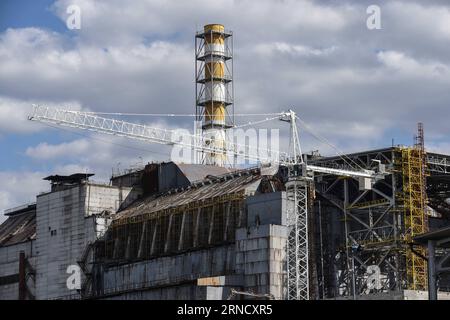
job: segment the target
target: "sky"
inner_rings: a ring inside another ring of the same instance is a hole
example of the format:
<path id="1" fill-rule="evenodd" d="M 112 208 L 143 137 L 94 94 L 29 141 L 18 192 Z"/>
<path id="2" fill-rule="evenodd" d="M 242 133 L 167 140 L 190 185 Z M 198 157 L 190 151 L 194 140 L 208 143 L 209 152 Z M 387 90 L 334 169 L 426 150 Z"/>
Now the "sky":
<path id="1" fill-rule="evenodd" d="M 207 23 L 222 23 L 234 33 L 234 65 L 235 111 L 239 113 L 269 113 L 292 109 L 314 130 L 344 152 L 391 146 L 393 139 L 395 144 L 411 145 L 418 121 L 424 123 L 427 150 L 450 154 L 450 11 L 450 3 L 445 0 L 340 1 L 278 0 L 229 0 L 203 1 L 137 0 L 133 1 L 105 0 L 1 0 L 0 5 L 0 182 L 0 222 L 2 210 L 35 200 L 36 194 L 49 190 L 49 184 L 41 179 L 51 174 L 70 174 L 76 172 L 94 172 L 94 180 L 107 182 L 113 170 L 121 170 L 148 162 L 168 159 L 171 150 L 167 147 L 74 130 L 56 128 L 26 120 L 33 103 L 69 109 L 103 112 L 154 113 L 191 113 L 195 111 L 194 72 L 194 33 Z M 166 128 L 192 128 L 192 118 L 132 117 L 126 120 Z M 319 150 L 323 154 L 334 154 L 332 149 L 302 131 L 299 127 L 303 151 Z M 369 29 L 366 22 L 370 15 L 366 10 L 373 3 L 380 7 L 381 29 Z M 68 29 L 66 22 L 69 17 L 67 9 L 71 4 L 80 7 L 81 29 Z M 270 123 L 270 127 L 280 127 L 282 137 L 286 138 L 286 127 L 279 123 Z"/>

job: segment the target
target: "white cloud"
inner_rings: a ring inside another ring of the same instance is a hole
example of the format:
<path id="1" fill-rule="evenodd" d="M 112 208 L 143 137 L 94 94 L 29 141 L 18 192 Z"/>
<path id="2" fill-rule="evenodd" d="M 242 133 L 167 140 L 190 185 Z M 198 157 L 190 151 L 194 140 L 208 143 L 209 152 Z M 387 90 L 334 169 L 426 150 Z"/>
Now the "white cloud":
<path id="1" fill-rule="evenodd" d="M 400 71 L 405 74 L 409 76 L 429 77 L 432 76 L 441 76 L 446 77 L 447 80 L 450 80 L 450 67 L 442 63 L 430 61 L 422 62 L 422 63 L 408 56 L 401 52 L 393 51 L 383 51 L 378 53 L 377 58 L 387 67 L 396 70 Z"/>
<path id="2" fill-rule="evenodd" d="M 21 133 L 29 133 L 38 131 L 41 128 L 35 124 L 33 124 L 26 118 L 32 113 L 32 108 L 31 103 L 25 101 L 21 101 L 16 99 L 11 99 L 0 96 L 0 134 Z"/>
<path id="3" fill-rule="evenodd" d="M 51 145 L 45 142 L 39 144 L 35 147 L 28 147 L 26 151 L 26 155 L 35 159 L 45 160 L 58 158 L 65 157 L 77 157 L 84 154 L 90 152 L 89 147 L 90 147 L 89 142 L 85 139 L 80 139 L 71 142 L 58 144 L 59 145 Z"/>
<path id="4" fill-rule="evenodd" d="M 234 31 L 235 112 L 239 113 L 274 112 L 292 108 L 319 133 L 345 151 L 390 144 L 385 135 L 390 129 L 414 130 L 418 120 L 425 123 L 427 143 L 433 144 L 433 136 L 443 140 L 450 135 L 448 124 L 450 49 L 450 12 L 444 1 L 435 0 L 429 5 L 415 1 L 381 1 L 383 30 L 369 31 L 366 27 L 366 8 L 369 1 L 272 1 L 268 0 L 170 1 L 162 0 L 134 1 L 132 5 L 123 1 L 59 0 L 53 8 L 63 22 L 67 17 L 66 8 L 70 3 L 81 6 L 82 30 L 58 33 L 37 28 L 10 29 L 0 34 L 0 135 L 7 133 L 32 134 L 47 127 L 26 121 L 31 103 L 104 112 L 173 113 L 194 113 L 194 32 L 207 23 L 217 22 Z M 41 171 L 63 174 L 86 170 L 96 173 L 96 179 L 107 180 L 112 168 L 124 168 L 139 161 L 166 159 L 167 148 L 108 136 L 90 135 L 61 143 L 43 142 L 28 147 L 29 166 Z M 170 119 L 152 125 L 168 127 L 190 126 L 191 118 Z M 309 137 L 301 137 L 306 150 L 321 148 L 325 154 L 333 150 Z M 14 203 L 10 193 L 0 193 L 3 202 Z M 135 118 L 129 121 L 148 121 Z M 249 120 L 237 118 L 239 123 Z"/>
<path id="5" fill-rule="evenodd" d="M 99 180 L 108 181 L 113 167 L 117 168 L 119 166 L 123 169 L 136 164 L 138 161 L 142 164 L 153 161 L 164 160 L 169 160 L 171 151 L 170 146 L 149 143 L 116 136 L 112 136 L 99 134 L 92 134 L 84 132 L 86 137 L 73 140 L 69 142 L 53 143 L 44 142 L 27 148 L 26 155 L 37 165 L 44 165 L 52 167 L 52 171 L 56 174 L 69 174 L 88 171 L 95 174 Z M 80 132 L 76 129 L 69 129 L 69 132 Z"/>
<path id="6" fill-rule="evenodd" d="M 33 122 L 27 119 L 33 114 L 33 104 L 37 104 L 54 108 L 59 107 L 70 106 L 70 109 L 75 110 L 80 110 L 81 108 L 77 102 L 61 102 L 38 100 L 25 100 L 7 97 L 0 95 L 0 135 L 13 133 L 26 134 L 38 132 L 46 128 L 44 125 Z"/>
<path id="7" fill-rule="evenodd" d="M 138 42 L 145 38 L 157 36 L 170 37 L 176 35 L 188 36 L 191 41 L 193 29 L 200 28 L 204 24 L 218 21 L 237 30 L 247 30 L 248 32 L 241 32 L 241 36 L 245 41 L 255 37 L 268 36 L 274 40 L 278 38 L 288 38 L 294 30 L 309 32 L 314 30 L 334 32 L 345 28 L 348 23 L 347 15 L 350 11 L 348 7 L 333 7 L 316 3 L 306 0 L 287 0 L 283 1 L 261 0 L 256 3 L 250 0 L 236 1 L 230 0 L 208 1 L 201 0 L 181 1 L 169 0 L 135 1 L 130 5 L 118 0 L 106 1 L 68 0 L 59 0 L 54 5 L 54 10 L 64 22 L 67 18 L 66 8 L 70 5 L 75 4 L 79 6 L 81 10 L 82 27 L 77 33 L 80 41 L 91 43 L 110 44 Z"/>
<path id="8" fill-rule="evenodd" d="M 450 40 L 450 8 L 448 6 L 448 2 L 444 2 L 447 6 L 441 5 L 426 4 L 423 2 L 417 3 L 406 1 L 394 1 L 386 4 L 386 13 L 390 14 L 399 27 L 408 32 L 413 32 L 422 35 L 426 33 L 434 39 L 440 39 L 440 41 Z"/>
<path id="9" fill-rule="evenodd" d="M 46 175 L 41 172 L 29 172 L 7 171 L 0 171 L 0 181 L 7 181 L 7 183 L 2 183 L 0 187 L 0 221 L 2 220 L 3 212 L 4 210 L 30 202 L 35 202 L 37 193 L 48 191 L 49 189 L 49 183 L 41 179 Z"/>
<path id="10" fill-rule="evenodd" d="M 76 101 L 85 107 L 100 111 L 129 110 L 127 111 L 164 108 L 173 110 L 186 108 L 185 102 L 193 94 L 191 90 L 187 91 L 187 84 L 192 82 L 192 51 L 184 45 L 161 41 L 156 41 L 146 45 L 139 43 L 131 45 L 119 45 L 106 48 L 90 45 L 73 44 L 69 46 L 63 41 L 52 33 L 34 28 L 25 29 L 9 29 L 0 38 L 0 95 L 13 96 L 21 99 L 51 101 Z"/>
<path id="11" fill-rule="evenodd" d="M 430 14 L 437 13 L 440 25 L 445 22 L 447 8 L 437 5 L 426 9 L 427 14 L 420 14 L 419 4 L 395 3 L 382 5 L 383 31 L 369 33 L 365 25 L 365 3 L 346 1 L 342 3 L 299 1 L 219 1 L 212 2 L 196 0 L 192 2 L 164 1 L 136 1 L 132 6 L 121 1 L 56 1 L 54 9 L 63 21 L 67 18 L 66 7 L 70 4 L 78 4 L 82 11 L 82 30 L 72 32 L 72 37 L 35 28 L 11 29 L 0 36 L 0 72 L 0 94 L 23 100 L 72 101 L 92 110 L 110 112 L 159 112 L 184 113 L 193 111 L 194 92 L 193 88 L 194 72 L 193 33 L 205 23 L 219 21 L 235 31 L 235 76 L 236 112 L 271 112 L 297 106 L 302 115 L 314 121 L 318 118 L 335 122 L 338 127 L 357 122 L 361 125 L 374 117 L 378 123 L 395 123 L 395 116 L 402 114 L 401 122 L 411 121 L 403 114 L 413 114 L 409 108 L 418 109 L 416 105 L 425 94 L 433 94 L 433 104 L 429 108 L 440 110 L 447 103 L 449 54 L 442 54 L 442 59 L 427 56 L 447 50 L 437 41 L 438 49 L 425 52 L 413 51 L 414 48 L 430 48 L 429 43 L 424 47 L 406 27 L 395 22 L 398 18 L 418 14 L 420 23 L 430 20 Z M 428 41 L 435 30 L 428 27 L 423 29 L 424 36 L 419 40 Z M 439 112 L 427 114 L 426 121 L 440 120 Z M 172 124 L 181 124 L 181 120 L 171 119 Z M 422 84 L 424 76 L 434 78 Z M 433 126 L 432 130 L 437 131 L 440 126 Z M 421 90 L 410 90 L 416 86 Z"/>
<path id="12" fill-rule="evenodd" d="M 334 46 L 322 49 L 320 48 L 312 48 L 307 46 L 301 45 L 295 45 L 284 42 L 274 42 L 272 43 L 267 43 L 259 44 L 255 46 L 255 52 L 259 54 L 266 55 L 271 55 L 279 53 L 284 54 L 289 54 L 299 56 L 320 56 L 332 54 L 338 48 Z"/>

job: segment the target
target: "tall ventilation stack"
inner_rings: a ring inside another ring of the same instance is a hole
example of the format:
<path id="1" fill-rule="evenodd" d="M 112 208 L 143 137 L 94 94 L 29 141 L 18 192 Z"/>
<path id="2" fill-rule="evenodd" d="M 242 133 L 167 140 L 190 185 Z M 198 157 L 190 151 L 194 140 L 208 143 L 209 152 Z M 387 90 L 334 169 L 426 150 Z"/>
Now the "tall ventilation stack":
<path id="1" fill-rule="evenodd" d="M 205 146 L 213 146 L 220 149 L 224 149 L 227 142 L 226 130 L 234 126 L 233 86 L 232 79 L 233 64 L 232 61 L 233 50 L 232 39 L 232 31 L 226 31 L 223 25 L 219 24 L 209 24 L 204 26 L 203 30 L 196 33 L 195 41 L 196 69 L 196 124 L 201 127 L 202 133 L 202 144 Z M 214 153 L 205 151 L 198 155 L 199 156 L 198 163 L 221 166 L 229 165 L 227 157 L 225 153 Z"/>

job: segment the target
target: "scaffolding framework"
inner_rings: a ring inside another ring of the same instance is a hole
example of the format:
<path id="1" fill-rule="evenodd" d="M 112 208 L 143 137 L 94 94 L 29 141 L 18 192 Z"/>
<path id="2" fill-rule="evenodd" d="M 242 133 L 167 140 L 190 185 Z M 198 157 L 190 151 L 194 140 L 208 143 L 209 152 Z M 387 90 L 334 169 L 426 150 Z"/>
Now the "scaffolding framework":
<path id="1" fill-rule="evenodd" d="M 395 196 L 396 190 L 401 187 L 397 174 L 389 174 L 383 180 L 378 180 L 368 189 L 361 189 L 358 179 L 328 175 L 315 179 L 316 191 L 321 203 L 320 216 L 315 215 L 316 225 L 321 225 L 321 233 L 316 237 L 323 240 L 324 245 L 320 245 L 319 253 L 323 264 L 327 268 L 318 268 L 325 282 L 320 286 L 321 296 L 333 297 L 344 296 L 356 298 L 361 295 L 386 293 L 400 289 L 403 276 L 402 263 L 402 257 L 399 249 L 401 245 L 399 219 L 401 215 Z M 377 164 L 373 160 L 380 161 L 390 172 L 396 152 L 390 149 L 347 155 L 351 162 L 355 163 L 365 169 L 372 169 Z M 312 159 L 308 161 L 313 164 L 341 169 L 345 168 L 345 163 L 339 157 L 335 157 Z"/>
<path id="2" fill-rule="evenodd" d="M 383 179 L 376 182 L 370 190 L 360 190 L 356 179 L 325 176 L 316 181 L 316 190 L 322 199 L 321 224 L 324 229 L 320 236 L 325 236 L 323 252 L 327 253 L 324 264 L 333 267 L 328 272 L 328 279 L 321 290 L 327 293 L 327 297 L 340 296 L 355 296 L 382 293 L 394 293 L 404 289 L 427 290 L 426 261 L 419 257 L 427 254 L 425 250 L 410 246 L 413 238 L 417 235 L 427 231 L 427 211 L 426 176 L 437 177 L 445 173 L 447 158 L 437 154 L 426 154 L 419 139 L 414 147 L 394 147 L 346 155 L 353 161 L 364 168 L 370 168 L 373 164 L 373 159 L 382 162 L 390 174 Z M 329 167 L 342 168 L 345 164 L 338 157 L 312 159 L 310 163 Z M 381 281 L 375 287 L 370 272 L 376 269 L 370 266 L 377 266 Z"/>
<path id="3" fill-rule="evenodd" d="M 413 148 L 401 148 L 401 169 L 403 181 L 403 188 L 399 198 L 403 203 L 404 217 L 404 240 L 407 245 L 405 249 L 406 265 L 406 274 L 407 288 L 413 290 L 427 290 L 427 262 L 421 257 L 426 256 L 426 250 L 422 247 L 414 249 L 408 245 L 412 243 L 414 237 L 420 234 L 424 233 L 428 230 L 426 210 L 426 181 L 425 183 L 426 173 L 424 167 L 425 154 L 421 148 L 417 146 Z"/>
<path id="4" fill-rule="evenodd" d="M 210 147 L 212 145 L 225 151 L 228 139 L 226 130 L 234 126 L 234 100 L 233 77 L 233 36 L 232 31 L 225 30 L 224 26 L 216 24 L 206 25 L 203 30 L 196 33 L 195 38 L 195 80 L 196 102 L 196 129 L 201 131 L 203 137 L 202 146 Z M 198 152 L 196 162 L 205 164 L 222 166 L 231 165 L 225 152 L 207 152 L 203 150 Z"/>

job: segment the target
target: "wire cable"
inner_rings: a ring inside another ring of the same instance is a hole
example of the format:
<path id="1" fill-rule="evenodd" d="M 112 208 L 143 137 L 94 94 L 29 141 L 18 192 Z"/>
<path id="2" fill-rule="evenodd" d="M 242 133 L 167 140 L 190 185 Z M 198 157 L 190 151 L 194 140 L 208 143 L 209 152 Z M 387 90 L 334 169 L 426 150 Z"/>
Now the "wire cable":
<path id="1" fill-rule="evenodd" d="M 329 141 L 325 138 L 316 133 L 310 128 L 308 124 L 297 116 L 296 116 L 300 123 L 302 123 L 302 124 L 306 131 L 307 131 L 314 137 L 320 141 L 328 145 L 336 151 L 338 156 L 348 165 L 353 168 L 351 164 L 346 161 L 346 158 L 352 163 L 362 170 L 366 170 L 362 167 L 352 159 L 345 154 L 339 149 L 335 146 Z"/>
<path id="2" fill-rule="evenodd" d="M 279 114 L 278 116 L 270 118 L 267 118 L 263 120 L 253 122 L 251 121 L 245 124 L 240 125 L 232 127 L 235 128 L 240 128 L 253 125 L 257 125 L 266 122 L 271 121 L 277 119 L 279 119 Z"/>
<path id="3" fill-rule="evenodd" d="M 127 116 L 147 116 L 154 117 L 152 116 L 159 117 L 157 116 L 164 117 L 195 117 L 198 115 L 194 114 L 179 114 L 169 113 L 165 114 L 161 113 L 120 113 L 102 112 L 80 111 L 80 112 L 88 114 L 103 115 Z M 282 114 L 283 113 L 250 113 L 248 114 L 234 114 L 234 116 L 243 116 L 241 117 L 248 116 L 273 116 L 277 115 L 278 116 Z"/>

